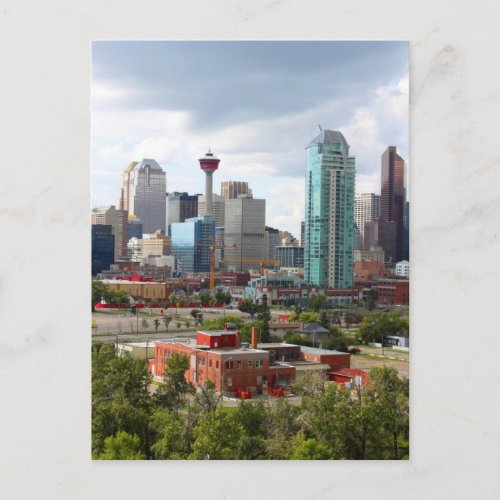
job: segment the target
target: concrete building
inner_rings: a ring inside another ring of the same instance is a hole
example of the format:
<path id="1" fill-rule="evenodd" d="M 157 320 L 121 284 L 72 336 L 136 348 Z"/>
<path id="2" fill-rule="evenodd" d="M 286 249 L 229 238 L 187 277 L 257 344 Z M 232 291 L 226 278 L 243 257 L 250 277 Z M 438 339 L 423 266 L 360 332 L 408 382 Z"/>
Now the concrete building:
<path id="1" fill-rule="evenodd" d="M 304 268 L 306 282 L 311 285 L 326 286 L 339 289 L 350 288 L 353 282 L 352 269 L 354 214 L 355 157 L 349 155 L 349 146 L 343 135 L 339 131 L 323 130 L 306 147 L 307 155 L 305 225 Z"/>
<path id="2" fill-rule="evenodd" d="M 171 235 L 170 228 L 172 223 L 176 223 L 183 222 L 187 219 L 198 216 L 198 200 L 199 194 L 190 195 L 186 192 L 175 192 L 171 193 L 167 193 L 166 200 L 166 219 L 167 229 L 166 234 L 170 236 Z"/>
<path id="3" fill-rule="evenodd" d="M 230 199 L 226 201 L 226 209 L 224 227 L 224 238 L 226 247 L 224 253 L 224 270 L 246 271 L 260 267 L 259 261 L 265 259 L 265 200 L 252 198 L 251 195 L 241 195 L 236 199 Z"/>
<path id="4" fill-rule="evenodd" d="M 363 238 L 364 235 L 364 223 L 380 218 L 380 196 L 373 193 L 363 193 L 355 195 L 354 210 L 354 220 Z"/>
<path id="5" fill-rule="evenodd" d="M 212 194 L 212 217 L 216 227 L 224 227 L 225 219 L 225 210 L 226 200 L 221 196 L 216 194 Z M 198 195 L 198 216 L 203 216 L 208 215 L 204 195 Z"/>
<path id="6" fill-rule="evenodd" d="M 248 182 L 236 181 L 222 181 L 221 184 L 221 195 L 225 200 L 230 199 L 236 199 L 239 195 L 244 194 L 252 194 L 252 190 L 248 186 Z"/>
<path id="7" fill-rule="evenodd" d="M 212 210 L 213 178 L 213 173 L 217 170 L 219 166 L 220 160 L 213 155 L 210 150 L 205 154 L 205 156 L 199 159 L 200 168 L 205 174 L 205 215 L 215 218 Z"/>
<path id="8" fill-rule="evenodd" d="M 133 237 L 127 242 L 127 260 L 134 262 L 142 262 L 143 255 L 142 248 L 143 240 Z"/>
<path id="9" fill-rule="evenodd" d="M 410 268 L 410 266 L 409 261 L 405 260 L 397 263 L 396 262 L 395 271 L 395 275 L 407 278 L 409 278 Z"/>
<path id="10" fill-rule="evenodd" d="M 375 261 L 383 263 L 385 262 L 385 253 L 381 247 L 377 246 L 372 246 L 367 250 L 354 250 L 354 262 L 363 261 Z"/>
<path id="11" fill-rule="evenodd" d="M 122 175 L 122 185 L 120 193 L 120 197 L 119 208 L 137 216 L 142 221 L 144 233 L 151 233 L 157 230 L 166 230 L 166 197 L 166 175 L 159 164 L 153 159 L 144 159 L 139 162 L 132 162 L 125 170 Z"/>
<path id="12" fill-rule="evenodd" d="M 188 219 L 182 223 L 173 223 L 171 227 L 172 237 L 172 252 L 177 258 L 178 272 L 182 277 L 189 273 L 208 273 L 210 270 L 210 249 L 209 245 L 215 241 L 215 226 L 212 220 L 209 216 L 201 216 Z"/>
<path id="13" fill-rule="evenodd" d="M 114 259 L 115 261 L 126 257 L 127 244 L 128 238 L 128 213 L 123 210 L 117 210 L 115 205 L 94 208 L 91 213 L 91 225 L 110 225 L 112 228 L 112 233 L 114 236 Z"/>
<path id="14" fill-rule="evenodd" d="M 144 257 L 153 256 L 158 257 L 172 254 L 171 253 L 171 238 L 165 235 L 163 231 L 158 230 L 153 233 L 149 234 L 144 234 L 142 240 L 142 256 L 144 261 Z"/>
<path id="15" fill-rule="evenodd" d="M 91 261 L 92 277 L 96 276 L 104 270 L 108 270 L 114 262 L 115 243 L 111 225 L 95 224 L 91 226 Z"/>

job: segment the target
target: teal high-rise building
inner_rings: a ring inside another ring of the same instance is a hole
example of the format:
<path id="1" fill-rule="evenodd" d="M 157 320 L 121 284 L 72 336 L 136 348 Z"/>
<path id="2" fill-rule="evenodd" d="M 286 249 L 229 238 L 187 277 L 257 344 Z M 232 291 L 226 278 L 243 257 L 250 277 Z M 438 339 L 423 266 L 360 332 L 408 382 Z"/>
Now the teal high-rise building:
<path id="1" fill-rule="evenodd" d="M 339 131 L 321 130 L 320 134 L 311 141 L 306 148 L 307 156 L 305 223 L 304 265 L 305 279 L 308 284 L 343 289 L 351 288 L 353 283 L 353 271 L 352 267 L 353 253 L 355 175 L 355 158 L 349 155 L 349 147 L 343 135 Z"/>

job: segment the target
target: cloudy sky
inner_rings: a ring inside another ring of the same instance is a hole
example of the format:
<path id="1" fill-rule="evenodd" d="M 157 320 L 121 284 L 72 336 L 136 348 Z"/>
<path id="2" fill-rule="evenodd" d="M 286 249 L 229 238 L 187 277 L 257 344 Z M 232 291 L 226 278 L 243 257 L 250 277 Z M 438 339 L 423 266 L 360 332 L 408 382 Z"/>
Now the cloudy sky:
<path id="1" fill-rule="evenodd" d="M 167 190 L 203 193 L 205 175 L 200 171 L 197 159 L 210 148 L 221 160 L 219 169 L 214 175 L 214 192 L 220 193 L 220 182 L 226 180 L 244 180 L 249 182 L 255 197 L 267 199 L 266 224 L 299 236 L 304 213 L 305 146 L 318 132 L 318 124 L 325 129 L 340 130 L 346 138 L 356 159 L 356 192 L 380 192 L 380 155 L 389 144 L 397 146 L 404 158 L 408 159 L 408 46 L 406 42 L 93 42 L 92 113 L 92 206 L 117 203 L 121 173 L 131 161 L 155 158 L 167 173 Z"/>

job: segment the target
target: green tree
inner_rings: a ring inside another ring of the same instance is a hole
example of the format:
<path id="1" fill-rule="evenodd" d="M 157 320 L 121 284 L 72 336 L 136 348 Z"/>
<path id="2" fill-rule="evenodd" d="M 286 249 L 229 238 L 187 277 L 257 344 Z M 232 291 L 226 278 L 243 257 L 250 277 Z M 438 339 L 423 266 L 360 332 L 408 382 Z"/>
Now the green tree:
<path id="1" fill-rule="evenodd" d="M 116 290 L 114 291 L 110 291 L 107 299 L 109 303 L 116 304 L 129 304 L 130 301 L 128 293 L 122 290 Z"/>
<path id="2" fill-rule="evenodd" d="M 141 322 L 141 326 L 143 329 L 147 329 L 149 327 L 149 323 L 147 319 L 146 318 L 142 318 Z"/>
<path id="3" fill-rule="evenodd" d="M 216 302 L 219 304 L 227 305 L 231 303 L 232 299 L 232 297 L 230 293 L 226 293 L 221 291 L 217 291 L 215 295 Z"/>
<path id="4" fill-rule="evenodd" d="M 203 330 L 220 330 L 224 329 L 224 323 L 232 323 L 236 325 L 238 329 L 242 329 L 246 322 L 240 317 L 232 316 L 225 316 L 227 317 L 222 317 L 210 319 L 203 320 L 202 324 Z"/>
<path id="5" fill-rule="evenodd" d="M 158 319 L 154 319 L 155 330 L 157 333 L 160 324 L 160 320 Z"/>
<path id="6" fill-rule="evenodd" d="M 100 302 L 102 298 L 108 303 L 109 293 L 109 289 L 102 281 L 94 279 L 96 280 L 92 280 L 91 300 L 92 300 L 91 306 L 92 308 L 92 312 L 95 312 L 95 304 Z"/>
<path id="7" fill-rule="evenodd" d="M 245 433 L 242 441 L 240 458 L 246 460 L 267 459 L 266 451 L 267 447 L 266 442 L 269 435 L 268 430 L 268 426 L 270 421 L 269 406 L 265 405 L 262 401 L 253 402 L 247 401 L 241 401 L 237 409 L 233 414 L 234 421 L 244 429 Z"/>
<path id="8" fill-rule="evenodd" d="M 124 431 L 118 431 L 115 436 L 109 436 L 104 441 L 104 451 L 99 456 L 99 460 L 141 460 L 145 458 L 144 454 L 140 451 L 140 438 L 136 435 L 132 435 Z"/>
<path id="9" fill-rule="evenodd" d="M 313 438 L 306 439 L 303 432 L 300 432 L 291 439 L 290 448 L 290 459 L 295 460 L 329 460 L 333 458 L 333 452 L 326 444 L 319 442 Z"/>
<path id="10" fill-rule="evenodd" d="M 185 355 L 174 353 L 168 359 L 164 374 L 163 384 L 160 385 L 154 396 L 154 401 L 157 406 L 176 412 L 186 404 L 186 397 L 194 392 L 194 388 L 192 384 L 187 381 L 185 377 L 185 373 L 189 368 L 189 358 Z"/>
<path id="11" fill-rule="evenodd" d="M 319 294 L 315 295 L 309 299 L 308 303 L 308 307 L 314 311 L 317 312 L 325 308 L 327 302 L 327 298 L 325 294 Z"/>
<path id="12" fill-rule="evenodd" d="M 262 304 L 259 309 L 257 317 L 260 325 L 260 340 L 262 343 L 266 343 L 270 341 L 270 337 L 269 324 L 271 320 L 271 312 L 269 306 L 266 304 Z"/>
<path id="13" fill-rule="evenodd" d="M 170 316 L 164 316 L 163 319 L 163 321 L 165 325 L 167 332 L 168 330 L 168 328 L 170 323 L 172 319 Z"/>
<path id="14" fill-rule="evenodd" d="M 318 322 L 323 328 L 328 329 L 329 329 L 330 325 L 330 321 L 327 310 L 322 309 L 319 313 L 318 318 Z"/>
<path id="15" fill-rule="evenodd" d="M 212 297 L 210 293 L 208 292 L 201 292 L 198 297 L 200 302 L 205 303 L 210 303 Z"/>
<path id="16" fill-rule="evenodd" d="M 190 314 L 196 321 L 198 313 L 202 312 L 198 309 L 193 309 L 190 312 Z"/>
<path id="17" fill-rule="evenodd" d="M 199 385 L 197 390 L 194 394 L 194 398 L 197 405 L 205 412 L 214 412 L 219 406 L 223 395 L 217 393 L 214 382 L 208 379 L 203 385 Z"/>
<path id="18" fill-rule="evenodd" d="M 175 460 L 187 458 L 190 452 L 190 445 L 189 432 L 187 432 L 185 417 L 174 412 L 156 411 L 152 416 L 150 422 L 150 431 L 155 436 L 153 445 L 151 447 L 151 452 L 153 457 L 160 460 L 171 459 Z"/>
<path id="19" fill-rule="evenodd" d="M 245 434 L 243 427 L 236 423 L 234 419 L 228 413 L 221 409 L 219 409 L 214 412 L 206 413 L 198 422 L 193 433 L 195 439 L 192 448 L 191 459 L 206 460 L 218 460 L 239 459 L 242 444 Z"/>
<path id="20" fill-rule="evenodd" d="M 260 309 L 260 307 L 258 304 L 254 304 L 251 300 L 247 299 L 239 306 L 239 310 L 242 312 L 250 314 L 251 318 L 253 319 L 256 313 L 258 313 Z"/>
<path id="21" fill-rule="evenodd" d="M 362 325 L 359 329 L 358 334 L 360 340 L 365 343 L 374 342 L 382 343 L 383 337 L 387 335 L 398 335 L 407 336 L 409 331 L 409 326 L 407 318 L 400 318 L 398 314 L 381 312 L 373 312 L 366 315 L 363 319 Z"/>

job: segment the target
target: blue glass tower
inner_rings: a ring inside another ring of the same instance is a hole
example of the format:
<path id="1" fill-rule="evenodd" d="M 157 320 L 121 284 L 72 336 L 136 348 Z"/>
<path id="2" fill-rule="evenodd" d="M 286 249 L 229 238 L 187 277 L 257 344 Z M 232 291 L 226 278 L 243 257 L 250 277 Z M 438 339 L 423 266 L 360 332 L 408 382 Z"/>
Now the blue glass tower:
<path id="1" fill-rule="evenodd" d="M 210 272 L 210 244 L 214 244 L 215 240 L 215 225 L 210 216 L 201 216 L 187 219 L 182 223 L 172 223 L 171 227 L 172 249 L 172 253 L 177 256 L 178 266 L 178 271 L 183 275 L 190 273 L 206 273 Z"/>
<path id="2" fill-rule="evenodd" d="M 339 131 L 321 130 L 320 134 L 311 141 L 306 148 L 307 156 L 305 226 L 304 265 L 305 279 L 308 284 L 324 286 L 340 289 L 352 288 L 352 272 L 354 217 L 355 158 L 349 155 L 349 147 L 343 135 Z"/>

